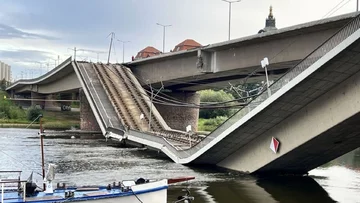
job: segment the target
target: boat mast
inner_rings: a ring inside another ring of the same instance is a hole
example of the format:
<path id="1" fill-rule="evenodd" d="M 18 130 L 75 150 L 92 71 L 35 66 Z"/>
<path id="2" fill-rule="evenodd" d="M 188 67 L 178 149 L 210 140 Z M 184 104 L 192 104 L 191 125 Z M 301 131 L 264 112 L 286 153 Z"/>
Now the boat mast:
<path id="1" fill-rule="evenodd" d="M 42 170 L 43 182 L 45 178 L 45 173 L 44 158 L 44 151 L 43 136 L 42 120 L 42 115 L 38 116 L 41 118 L 39 118 L 40 124 L 40 134 L 41 150 L 41 160 L 42 158 L 41 162 L 42 160 L 41 164 L 42 162 L 41 168 L 42 166 Z M 45 190 L 46 188 L 45 181 L 43 184 L 43 189 Z"/>

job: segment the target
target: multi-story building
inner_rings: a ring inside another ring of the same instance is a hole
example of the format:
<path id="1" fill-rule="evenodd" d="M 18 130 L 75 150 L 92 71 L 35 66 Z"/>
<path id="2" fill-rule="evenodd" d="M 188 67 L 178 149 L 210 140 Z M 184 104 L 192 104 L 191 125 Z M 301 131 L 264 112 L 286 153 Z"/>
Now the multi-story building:
<path id="1" fill-rule="evenodd" d="M 11 80 L 11 66 L 8 66 L 10 65 L 3 63 L 5 62 L 0 61 L 0 81 L 4 80 L 8 82 L 12 81 Z"/>

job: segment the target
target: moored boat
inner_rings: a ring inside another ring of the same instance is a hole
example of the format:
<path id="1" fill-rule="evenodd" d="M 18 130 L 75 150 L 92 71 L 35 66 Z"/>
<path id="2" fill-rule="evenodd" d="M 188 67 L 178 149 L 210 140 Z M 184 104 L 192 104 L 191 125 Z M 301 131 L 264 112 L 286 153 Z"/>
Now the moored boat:
<path id="1" fill-rule="evenodd" d="M 43 188 L 38 187 L 32 180 L 32 175 L 26 180 L 21 180 L 21 171 L 0 171 L 0 203 L 22 203 L 26 202 L 37 203 L 51 203 L 74 202 L 95 202 L 108 203 L 112 202 L 131 203 L 167 203 L 167 191 L 169 183 L 170 184 L 187 181 L 195 178 L 193 177 L 185 177 L 155 180 L 140 178 L 136 180 L 128 180 L 112 183 L 106 186 L 68 187 L 64 184 L 57 184 L 57 187 L 53 189 L 53 184 L 52 182 L 55 178 L 55 164 L 50 164 L 45 177 L 44 162 L 43 133 L 41 119 L 42 115 L 35 119 L 40 118 L 40 138 L 42 169 L 42 175 L 44 182 Z M 193 199 L 188 193 L 184 196 L 179 196 L 178 200 L 173 202 L 189 202 Z M 5 174 L 14 173 L 18 176 L 14 178 L 10 178 L 1 175 L 5 173 Z"/>
<path id="2" fill-rule="evenodd" d="M 68 187 L 64 184 L 59 184 L 53 190 L 51 180 L 47 180 L 46 189 L 45 191 L 39 191 L 39 187 L 30 180 L 20 180 L 20 178 L 14 179 L 6 179 L 0 180 L 1 188 L 1 203 L 22 203 L 26 202 L 41 203 L 79 202 L 83 201 L 90 202 L 96 202 L 109 203 L 118 201 L 122 203 L 167 203 L 167 193 L 168 183 L 173 183 L 186 181 L 194 178 L 192 177 L 186 177 L 184 178 L 180 178 L 156 180 L 148 180 L 141 178 L 134 180 L 128 180 L 110 184 L 106 186 L 86 187 Z M 20 174 L 20 171 L 14 171 Z M 12 171 L 6 171 L 7 173 Z"/>

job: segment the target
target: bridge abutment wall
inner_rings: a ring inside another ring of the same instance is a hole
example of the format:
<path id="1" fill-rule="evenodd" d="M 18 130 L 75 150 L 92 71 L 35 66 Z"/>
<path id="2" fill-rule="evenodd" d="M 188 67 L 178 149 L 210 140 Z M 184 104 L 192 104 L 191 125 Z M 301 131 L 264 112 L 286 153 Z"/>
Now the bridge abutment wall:
<path id="1" fill-rule="evenodd" d="M 199 109 L 197 108 L 180 107 L 163 105 L 159 104 L 155 104 L 156 108 L 167 123 L 170 128 L 178 130 L 185 131 L 187 126 L 190 125 L 192 126 L 192 131 L 197 131 L 198 122 L 199 114 Z M 187 103 L 200 104 L 200 95 L 195 92 L 171 92 L 166 94 L 171 97 L 182 102 Z"/>
<path id="2" fill-rule="evenodd" d="M 82 89 L 80 89 L 79 97 L 80 99 L 80 129 L 86 131 L 101 131 L 100 127 L 99 126 L 89 103 Z"/>

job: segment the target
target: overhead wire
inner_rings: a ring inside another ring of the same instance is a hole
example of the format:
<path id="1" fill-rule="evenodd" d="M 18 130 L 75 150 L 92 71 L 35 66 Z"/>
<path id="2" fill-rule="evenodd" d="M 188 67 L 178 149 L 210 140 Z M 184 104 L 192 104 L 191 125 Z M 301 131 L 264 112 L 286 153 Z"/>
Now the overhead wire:
<path id="1" fill-rule="evenodd" d="M 169 99 L 161 96 L 158 96 L 160 99 L 159 99 L 155 98 L 152 99 L 153 103 L 170 106 L 182 107 L 197 108 L 232 108 L 246 105 L 246 103 L 226 105 L 220 105 L 218 104 L 223 104 L 244 100 L 244 98 L 241 98 L 233 100 L 222 102 L 218 102 L 203 104 L 196 104 L 192 103 L 190 104 L 186 102 L 172 101 L 173 103 L 163 101 L 162 99 L 169 101 Z M 140 92 L 140 94 L 147 96 L 144 98 L 136 96 L 138 95 L 132 95 L 142 100 L 151 101 L 150 99 L 146 99 L 149 95 Z M 140 85 L 140 87 L 128 78 L 124 78 L 122 79 L 127 80 L 132 83 L 132 85 L 138 88 L 142 88 Z M 109 67 L 105 66 L 108 70 L 112 72 L 116 77 L 120 78 L 120 76 L 111 69 Z M 104 77 L 105 77 L 111 81 L 113 81 L 109 77 L 105 75 Z M 144 90 L 147 91 L 149 94 L 149 90 Z"/>
<path id="2" fill-rule="evenodd" d="M 161 96 L 157 96 L 157 97 L 162 98 L 166 100 L 175 102 L 176 104 L 176 102 L 179 103 L 185 103 L 179 100 L 172 100 L 165 98 Z M 134 86 L 138 88 L 142 88 L 141 84 L 140 86 L 139 86 L 131 80 L 129 80 L 132 84 Z M 141 94 L 147 97 L 150 95 L 147 95 L 152 93 L 151 92 L 145 89 L 143 90 L 148 93 L 148 94 L 144 94 L 140 92 L 140 94 Z M 112 70 L 107 67 L 109 70 L 110 71 L 117 77 L 119 78 L 121 77 L 116 75 L 118 74 L 116 73 Z M 125 68 L 125 71 L 127 71 L 132 74 L 132 75 L 138 79 L 133 73 L 129 71 Z M 157 100 L 156 97 L 155 100 Z M 147 85 L 150 87 L 148 84 Z M 144 98 L 139 98 L 142 99 Z M 126 78 L 125 80 L 127 80 Z"/>
<path id="3" fill-rule="evenodd" d="M 174 103 L 185 104 L 190 104 L 194 106 L 198 106 L 201 108 L 207 108 L 211 106 L 213 106 L 217 104 L 223 104 L 227 103 L 236 102 L 246 99 L 252 98 L 257 95 L 256 94 L 251 96 L 239 98 L 238 99 L 230 100 L 223 102 L 204 103 L 200 103 L 200 105 L 193 103 L 184 102 L 176 99 L 175 97 L 174 100 L 170 100 L 171 101 L 176 102 Z M 146 84 L 142 79 L 138 77 L 134 74 L 127 68 L 125 68 L 125 71 L 127 71 L 131 74 L 139 81 L 141 81 Z M 140 87 L 131 80 L 130 81 L 134 86 L 138 86 L 140 88 L 142 88 L 141 84 Z M 164 99 L 169 101 L 169 100 L 169 99 L 159 96 L 160 98 L 164 98 Z M 163 93 L 164 95 L 169 97 L 168 95 Z M 241 104 L 241 106 L 247 105 L 245 104 Z M 149 91 L 145 89 L 148 93 L 150 93 Z M 265 84 L 264 84 L 262 88 L 264 88 Z M 150 87 L 148 83 L 147 85 Z M 112 71 L 111 69 L 110 71 Z M 147 94 L 146 96 L 148 96 Z M 158 99 L 157 101 L 159 101 Z M 165 104 L 164 102 L 163 104 Z M 238 106 L 237 104 L 236 106 Z M 223 108 L 222 106 L 221 108 Z"/>
<path id="4" fill-rule="evenodd" d="M 256 95 L 252 95 L 254 96 L 244 97 L 232 100 L 221 102 L 203 103 L 199 105 L 194 103 L 191 103 L 192 105 L 201 107 L 205 108 L 219 104 L 223 104 L 228 103 L 240 101 L 246 99 L 251 98 Z M 186 102 L 180 101 L 179 103 L 179 100 L 175 100 L 176 103 L 185 104 L 191 104 Z M 130 71 L 126 68 L 124 69 L 127 71 L 135 77 L 139 80 L 138 77 L 135 76 L 137 75 L 135 75 Z M 136 84 L 131 80 L 129 81 L 135 86 L 137 86 L 137 84 Z M 142 86 L 138 87 L 141 88 L 142 88 Z M 149 93 L 149 91 L 145 90 L 146 91 Z M 241 104 L 242 106 L 245 104 Z M 167 101 L 168 99 L 165 98 Z M 161 97 L 163 98 L 165 97 Z M 236 106 L 238 106 L 237 104 Z"/>
<path id="5" fill-rule="evenodd" d="M 238 99 L 230 100 L 222 102 L 218 102 L 203 104 L 205 103 L 200 103 L 200 105 L 193 103 L 189 103 L 177 100 L 174 102 L 178 104 L 167 103 L 157 99 L 153 99 L 153 102 L 159 104 L 170 106 L 184 107 L 197 108 L 204 109 L 204 108 L 208 109 L 221 108 L 229 108 L 242 107 L 248 104 L 251 101 L 249 101 L 245 103 L 238 104 L 234 104 L 227 106 L 217 106 L 215 105 L 230 103 L 235 102 L 242 101 L 246 99 L 250 99 L 253 98 L 258 95 L 262 93 L 260 91 L 259 93 L 251 96 L 239 98 Z M 126 68 L 124 69 L 127 71 L 140 81 L 141 81 L 146 84 L 142 79 L 138 77 Z M 138 86 L 134 82 L 130 80 L 130 81 L 133 85 Z M 264 84 L 262 89 L 264 89 L 265 84 Z M 150 92 L 145 89 L 149 94 Z M 167 100 L 169 101 L 166 97 L 165 100 Z M 165 98 L 160 96 L 159 96 L 161 98 Z M 169 95 L 164 94 L 167 96 Z M 142 86 L 139 87 L 142 88 Z M 148 84 L 147 85 L 150 87 Z"/>
<path id="6" fill-rule="evenodd" d="M 348 0 L 345 4 L 341 5 L 340 7 L 335 10 L 330 14 L 329 15 L 328 17 L 335 13 L 336 12 L 350 2 L 352 0 Z"/>
<path id="7" fill-rule="evenodd" d="M 334 8 L 335 9 L 344 2 L 347 0 L 343 0 L 341 1 L 334 7 L 321 18 L 324 18 L 328 16 L 330 16 L 330 14 L 333 10 L 334 12 Z"/>
<path id="8" fill-rule="evenodd" d="M 33 170 L 26 165 L 22 163 L 22 162 L 15 158 L 10 155 L 4 151 L 0 149 L 1 152 L 9 157 L 10 158 L 14 160 L 12 161 L 17 161 L 14 163 L 19 163 L 26 168 Z M 32 162 L 36 165 L 41 167 L 42 168 L 41 164 L 36 162 L 32 160 L 29 161 Z M 34 172 L 37 174 L 41 176 L 43 175 L 37 172 Z"/>

